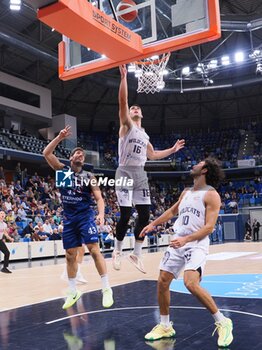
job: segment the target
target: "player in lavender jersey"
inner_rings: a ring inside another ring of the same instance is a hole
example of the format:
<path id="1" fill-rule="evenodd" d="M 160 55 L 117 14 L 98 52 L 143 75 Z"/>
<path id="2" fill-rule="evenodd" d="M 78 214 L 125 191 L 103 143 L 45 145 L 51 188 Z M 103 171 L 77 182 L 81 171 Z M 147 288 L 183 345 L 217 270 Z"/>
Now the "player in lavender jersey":
<path id="1" fill-rule="evenodd" d="M 141 126 L 141 121 L 143 117 L 141 109 L 139 105 L 132 105 L 129 109 L 128 102 L 127 69 L 125 65 L 120 66 L 121 80 L 119 90 L 119 118 L 120 122 L 119 137 L 119 166 L 116 173 L 116 179 L 127 178 L 133 180 L 133 184 L 129 186 L 125 185 L 116 186 L 116 191 L 119 207 L 120 205 L 120 218 L 116 228 L 115 249 L 113 253 L 113 266 L 116 270 L 120 270 L 121 266 L 121 255 L 123 242 L 127 229 L 128 222 L 130 218 L 133 204 L 136 208 L 138 215 L 134 232 L 135 236 L 135 244 L 133 253 L 128 256 L 130 262 L 134 264 L 141 272 L 146 273 L 141 259 L 142 245 L 144 238 L 138 236 L 142 229 L 148 224 L 151 202 L 147 176 L 144 167 L 147 157 L 151 160 L 156 160 L 165 158 L 175 153 L 184 147 L 185 140 L 179 140 L 170 148 L 159 151 L 155 151 L 149 140 L 149 137 Z"/>
<path id="2" fill-rule="evenodd" d="M 165 253 L 160 266 L 160 272 L 158 282 L 158 299 L 160 310 L 160 323 L 144 336 L 146 340 L 152 341 L 164 338 L 169 338 L 174 337 L 176 333 L 169 318 L 170 294 L 169 288 L 173 278 L 177 279 L 181 271 L 184 270 L 184 283 L 186 287 L 206 308 L 213 316 L 218 334 L 218 347 L 228 347 L 233 340 L 232 330 L 233 326 L 231 319 L 226 317 L 219 311 L 213 298 L 200 284 L 208 252 L 209 242 L 208 235 L 212 233 L 217 220 L 221 204 L 221 200 L 219 195 L 215 188 L 223 178 L 223 172 L 218 163 L 214 158 L 208 158 L 195 165 L 191 171 L 191 175 L 194 180 L 194 184 L 192 188 L 185 189 L 176 203 L 159 217 L 142 230 L 141 235 L 142 237 L 154 229 L 154 227 L 168 221 L 173 217 L 178 214 L 178 218 L 174 225 L 175 237 L 171 240 L 170 245 Z"/>

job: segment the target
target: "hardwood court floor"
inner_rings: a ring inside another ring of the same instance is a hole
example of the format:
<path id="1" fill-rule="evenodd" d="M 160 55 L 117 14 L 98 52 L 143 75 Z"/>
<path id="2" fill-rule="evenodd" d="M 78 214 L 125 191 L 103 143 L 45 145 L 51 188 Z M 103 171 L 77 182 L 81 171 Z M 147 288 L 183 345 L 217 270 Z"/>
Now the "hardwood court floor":
<path id="1" fill-rule="evenodd" d="M 63 269 L 63 265 L 53 265 L 43 266 L 13 270 L 12 275 L 0 273 L 0 311 L 17 308 L 18 307 L 46 301 L 52 299 L 60 298 L 64 296 L 68 284 L 60 279 Z M 262 243 L 244 242 L 246 243 L 229 243 L 218 245 L 211 245 L 209 254 L 224 253 L 251 253 L 246 255 L 224 260 L 223 257 L 218 257 L 219 260 L 208 260 L 204 275 L 236 274 L 241 274 L 262 273 Z M 164 252 L 158 252 L 156 253 L 143 253 L 144 263 L 148 274 L 143 274 L 134 268 L 126 258 L 123 258 L 121 271 L 115 271 L 112 266 L 112 259 L 106 259 L 110 281 L 112 286 L 116 286 L 135 281 L 144 280 L 157 280 L 159 262 Z M 87 284 L 79 286 L 79 289 L 85 292 L 101 289 L 100 278 L 96 272 L 93 260 L 89 257 L 82 270 L 83 274 L 88 280 Z"/>

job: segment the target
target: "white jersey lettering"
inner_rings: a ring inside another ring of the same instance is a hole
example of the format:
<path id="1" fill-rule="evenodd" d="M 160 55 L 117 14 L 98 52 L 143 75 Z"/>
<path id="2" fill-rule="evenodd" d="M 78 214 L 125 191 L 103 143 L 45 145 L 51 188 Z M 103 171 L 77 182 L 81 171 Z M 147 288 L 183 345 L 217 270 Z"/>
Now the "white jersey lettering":
<path id="1" fill-rule="evenodd" d="M 127 134 L 119 139 L 118 147 L 119 161 L 119 166 L 144 166 L 147 159 L 147 146 L 149 142 L 149 137 L 143 129 L 133 125 Z"/>
<path id="2" fill-rule="evenodd" d="M 175 233 L 179 236 L 186 236 L 191 234 L 197 231 L 202 228 L 205 224 L 206 210 L 204 200 L 205 195 L 208 191 L 214 188 L 210 186 L 207 186 L 203 189 L 198 191 L 194 191 L 193 188 L 189 189 L 185 194 L 182 199 L 178 209 L 179 210 L 179 214 L 178 218 L 174 224 L 173 229 Z M 202 239 L 202 240 L 190 242 L 185 245 L 185 247 L 197 247 L 208 251 L 209 241 L 209 237 L 207 236 Z"/>

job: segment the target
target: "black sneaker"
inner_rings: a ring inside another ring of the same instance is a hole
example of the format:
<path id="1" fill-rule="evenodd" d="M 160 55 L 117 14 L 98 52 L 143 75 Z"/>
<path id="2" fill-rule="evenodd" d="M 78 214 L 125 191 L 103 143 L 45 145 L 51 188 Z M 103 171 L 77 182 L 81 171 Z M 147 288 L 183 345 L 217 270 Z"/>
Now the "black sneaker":
<path id="1" fill-rule="evenodd" d="M 7 267 L 3 267 L 1 270 L 1 272 L 6 273 L 12 273 Z"/>

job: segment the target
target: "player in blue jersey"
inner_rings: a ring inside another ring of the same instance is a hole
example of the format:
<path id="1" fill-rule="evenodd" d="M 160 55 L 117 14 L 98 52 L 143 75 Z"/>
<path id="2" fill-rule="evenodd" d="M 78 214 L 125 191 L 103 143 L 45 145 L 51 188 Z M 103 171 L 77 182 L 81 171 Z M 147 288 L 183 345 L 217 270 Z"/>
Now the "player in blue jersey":
<path id="1" fill-rule="evenodd" d="M 95 183 L 95 179 L 91 174 L 82 169 L 85 158 L 85 153 L 83 149 L 79 147 L 72 150 L 70 157 L 70 167 L 66 166 L 54 155 L 54 151 L 57 145 L 63 140 L 71 135 L 70 126 L 66 126 L 44 149 L 43 154 L 49 165 L 56 171 L 62 170 L 64 175 L 62 181 L 65 184 L 60 187 L 61 196 L 64 210 L 64 217 L 63 244 L 66 251 L 66 258 L 69 288 L 69 294 L 63 306 L 63 310 L 71 307 L 80 298 L 82 293 L 76 289 L 77 259 L 77 253 L 78 247 L 82 247 L 82 243 L 86 244 L 89 251 L 95 263 L 97 270 L 101 277 L 103 298 L 102 301 L 103 307 L 107 308 L 113 306 L 113 293 L 109 284 L 106 265 L 104 258 L 100 251 L 99 244 L 99 239 L 96 225 L 96 221 L 100 225 L 104 225 L 104 202 L 99 188 Z M 98 215 L 95 219 L 95 212 L 93 208 L 95 204 L 92 197 L 96 200 Z"/>

